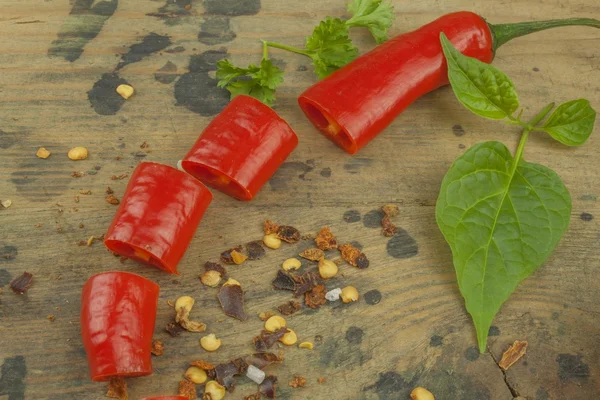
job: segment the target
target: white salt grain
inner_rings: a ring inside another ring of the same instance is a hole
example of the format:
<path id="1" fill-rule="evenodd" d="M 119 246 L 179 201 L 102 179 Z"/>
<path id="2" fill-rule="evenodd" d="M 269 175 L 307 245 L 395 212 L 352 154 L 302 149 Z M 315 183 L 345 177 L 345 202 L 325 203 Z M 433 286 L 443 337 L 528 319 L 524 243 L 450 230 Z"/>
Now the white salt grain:
<path id="1" fill-rule="evenodd" d="M 252 365 L 249 365 L 246 373 L 247 377 L 253 381 L 258 384 L 260 384 L 264 381 L 265 377 L 265 372 L 258 368 Z"/>
<path id="2" fill-rule="evenodd" d="M 329 291 L 325 294 L 325 298 L 329 301 L 335 301 L 339 300 L 342 290 L 341 288 L 337 288 Z"/>

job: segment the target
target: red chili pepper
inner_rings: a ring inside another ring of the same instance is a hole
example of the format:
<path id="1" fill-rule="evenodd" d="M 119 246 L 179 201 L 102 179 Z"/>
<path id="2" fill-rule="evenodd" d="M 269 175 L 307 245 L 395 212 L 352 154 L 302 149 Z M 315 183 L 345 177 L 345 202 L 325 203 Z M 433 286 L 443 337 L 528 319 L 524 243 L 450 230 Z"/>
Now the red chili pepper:
<path id="1" fill-rule="evenodd" d="M 241 200 L 251 200 L 285 160 L 297 145 L 298 139 L 291 127 L 273 110 L 261 102 L 249 96 L 240 95 L 235 97 L 223 111 L 210 122 L 192 148 L 182 161 L 182 167 L 189 173 L 207 185 Z"/>
<path id="2" fill-rule="evenodd" d="M 93 381 L 104 381 L 114 377 L 128 377 L 149 375 L 152 373 L 151 356 L 152 341 L 154 330 L 159 290 L 159 285 L 136 274 L 121 272 L 108 272 L 91 276 L 83 287 L 81 301 L 81 330 L 84 347 L 87 354 L 90 374 Z"/>
<path id="3" fill-rule="evenodd" d="M 188 398 L 189 397 L 176 395 L 177 396 L 161 396 L 147 397 L 140 400 L 188 400 Z"/>
<path id="4" fill-rule="evenodd" d="M 188 174 L 166 165 L 145 162 L 138 165 L 131 177 L 116 214 L 105 236 L 104 243 L 113 252 L 145 264 L 157 267 L 171 273 L 177 273 L 177 264 L 184 254 L 204 213 L 212 199 L 212 195 L 206 187 Z"/>
<path id="5" fill-rule="evenodd" d="M 578 25 L 600 27 L 600 21 L 582 18 L 496 25 L 489 24 L 479 15 L 469 12 L 456 12 L 442 17 L 414 31 L 400 35 L 386 42 L 352 62 L 306 90 L 298 99 L 301 108 L 314 125 L 329 138 L 348 153 L 353 154 L 363 147 L 393 121 L 403 110 L 423 95 L 448 83 L 447 68 L 439 38 L 443 31 L 456 48 L 464 54 L 487 63 L 491 62 L 498 47 L 514 38 L 534 32 L 559 26 Z"/>

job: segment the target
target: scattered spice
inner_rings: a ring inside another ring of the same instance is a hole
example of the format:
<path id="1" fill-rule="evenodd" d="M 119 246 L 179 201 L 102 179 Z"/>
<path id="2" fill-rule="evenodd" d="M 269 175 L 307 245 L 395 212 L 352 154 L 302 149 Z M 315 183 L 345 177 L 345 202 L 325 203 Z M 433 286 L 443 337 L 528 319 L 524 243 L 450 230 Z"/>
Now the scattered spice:
<path id="1" fill-rule="evenodd" d="M 231 257 L 234 263 L 234 264 L 239 265 L 246 261 L 247 258 L 248 260 L 248 256 L 236 250 L 232 250 L 234 251 L 231 251 Z"/>
<path id="2" fill-rule="evenodd" d="M 245 374 L 248 368 L 248 364 L 241 358 L 239 358 L 225 364 L 220 364 L 216 366 L 215 371 L 215 376 L 218 383 L 225 387 L 228 391 L 233 392 L 235 385 L 235 381 L 234 376 L 239 375 Z"/>
<path id="3" fill-rule="evenodd" d="M 200 344 L 203 349 L 210 352 L 216 351 L 222 344 L 221 340 L 217 338 L 215 334 L 210 334 L 205 336 L 200 339 Z"/>
<path id="4" fill-rule="evenodd" d="M 239 246 L 238 247 L 232 248 L 225 251 L 221 253 L 220 258 L 220 259 L 223 263 L 230 264 L 236 264 L 232 253 L 235 252 L 241 255 L 242 248 L 243 247 Z"/>
<path id="5" fill-rule="evenodd" d="M 274 363 L 279 363 L 283 361 L 283 358 L 273 353 L 267 352 L 261 352 L 259 353 L 255 353 L 248 357 L 246 361 L 248 365 L 253 365 L 261 370 Z"/>
<path id="6" fill-rule="evenodd" d="M 37 157 L 43 159 L 47 159 L 51 154 L 52 153 L 43 147 L 41 147 L 37 150 L 36 155 Z"/>
<path id="7" fill-rule="evenodd" d="M 90 248 L 93 243 L 95 239 L 95 238 L 96 237 L 92 236 L 87 240 L 86 245 Z"/>
<path id="8" fill-rule="evenodd" d="M 289 243 L 297 243 L 300 239 L 300 233 L 296 228 L 289 226 L 279 226 L 277 230 L 277 234 L 278 238 Z"/>
<path id="9" fill-rule="evenodd" d="M 268 248 L 272 249 L 276 249 L 280 248 L 281 244 L 282 241 L 276 236 L 278 235 L 274 233 L 272 234 L 268 234 L 264 236 L 263 241 L 263 242 Z"/>
<path id="10" fill-rule="evenodd" d="M 244 310 L 244 293 L 240 285 L 234 280 L 230 279 L 220 288 L 218 295 L 218 299 L 225 314 L 229 316 L 243 321 L 247 319 L 247 316 Z"/>
<path id="11" fill-rule="evenodd" d="M 116 398 L 120 400 L 128 400 L 127 387 L 127 383 L 123 377 L 115 377 L 110 379 L 108 390 L 105 396 L 112 398 Z"/>
<path id="12" fill-rule="evenodd" d="M 227 272 L 225 268 L 221 265 L 213 262 L 207 261 L 204 266 L 206 272 L 207 271 L 215 271 L 217 272 L 223 277 L 227 276 Z"/>
<path id="13" fill-rule="evenodd" d="M 38 223 L 34 225 L 36 226 L 34 227 L 39 228 L 43 226 L 43 224 L 39 223 Z"/>
<path id="14" fill-rule="evenodd" d="M 56 318 L 53 314 L 49 314 L 47 317 L 47 318 L 50 322 L 54 322 Z"/>
<path id="15" fill-rule="evenodd" d="M 218 286 L 221 281 L 222 277 L 220 272 L 213 270 L 208 270 L 203 273 L 200 277 L 200 279 L 203 285 L 210 287 L 218 287 Z"/>
<path id="16" fill-rule="evenodd" d="M 317 235 L 314 240 L 317 247 L 324 251 L 337 248 L 338 245 L 336 237 L 332 234 L 330 228 L 326 226 L 321 229 Z"/>
<path id="17" fill-rule="evenodd" d="M 254 345 L 256 350 L 260 352 L 263 352 L 269 349 L 280 339 L 287 333 L 287 328 L 283 327 L 275 332 L 270 332 L 266 330 L 262 330 L 260 335 L 255 337 L 252 341 Z"/>
<path id="18" fill-rule="evenodd" d="M 361 269 L 367 268 L 369 265 L 369 261 L 364 253 L 363 253 L 357 248 L 350 244 L 339 245 L 338 249 L 340 250 L 342 258 L 347 262 L 352 265 Z"/>
<path id="19" fill-rule="evenodd" d="M 264 231 L 265 235 L 269 235 L 277 232 L 279 228 L 279 226 L 272 221 L 267 219 L 267 220 L 264 221 Z"/>
<path id="20" fill-rule="evenodd" d="M 12 205 L 12 201 L 8 199 L 7 200 L 1 201 L 0 200 L 0 205 L 4 208 L 8 208 Z"/>
<path id="21" fill-rule="evenodd" d="M 202 332 L 206 330 L 206 325 L 202 323 L 190 320 L 189 317 L 190 313 L 195 301 L 192 297 L 188 296 L 182 296 L 177 299 L 175 303 L 175 308 L 176 314 L 175 321 L 183 328 L 188 331 L 193 332 Z"/>
<path id="22" fill-rule="evenodd" d="M 527 349 L 528 343 L 527 341 L 517 341 L 512 344 L 510 348 L 503 353 L 501 360 L 498 365 L 504 370 L 508 370 L 512 365 L 525 355 Z"/>
<path id="23" fill-rule="evenodd" d="M 288 290 L 293 291 L 296 286 L 294 279 L 287 273 L 282 270 L 278 270 L 276 278 L 273 280 L 272 284 L 275 289 L 282 290 Z"/>
<path id="24" fill-rule="evenodd" d="M 130 85 L 125 84 L 121 84 L 117 86 L 116 91 L 122 98 L 127 100 L 129 98 L 134 94 L 134 88 Z"/>
<path id="25" fill-rule="evenodd" d="M 63 228 L 59 226 L 60 227 L 56 227 L 56 231 L 59 232 L 59 233 L 63 231 Z"/>
<path id="26" fill-rule="evenodd" d="M 262 321 L 266 321 L 267 320 L 273 316 L 275 315 L 275 313 L 268 311 L 270 312 L 263 312 L 259 313 L 259 317 Z"/>
<path id="27" fill-rule="evenodd" d="M 215 365 L 212 364 L 203 360 L 198 360 L 190 363 L 190 366 L 194 366 L 206 371 L 210 371 L 215 369 Z"/>
<path id="28" fill-rule="evenodd" d="M 382 234 L 387 237 L 391 237 L 395 235 L 397 232 L 397 228 L 392 222 L 389 216 L 388 215 L 384 215 L 381 221 L 382 227 Z"/>
<path id="29" fill-rule="evenodd" d="M 170 336 L 175 337 L 179 336 L 180 333 L 184 331 L 184 330 L 179 324 L 175 322 L 170 322 L 172 323 L 167 324 L 165 328 L 166 331 Z"/>
<path id="30" fill-rule="evenodd" d="M 295 313 L 301 309 L 301 305 L 300 303 L 296 301 L 291 300 L 281 305 L 277 308 L 280 313 L 284 315 L 291 315 Z"/>
<path id="31" fill-rule="evenodd" d="M 318 261 L 324 258 L 325 256 L 324 251 L 318 248 L 310 248 L 303 251 L 303 252 L 298 255 L 301 257 L 307 259 L 311 261 Z"/>
<path id="32" fill-rule="evenodd" d="M 259 392 L 266 397 L 271 399 L 275 398 L 276 394 L 276 391 L 277 377 L 270 375 L 265 378 L 265 379 L 259 386 Z"/>
<path id="33" fill-rule="evenodd" d="M 397 216 L 399 213 L 399 209 L 398 205 L 394 204 L 389 204 L 381 207 L 382 211 L 383 211 L 384 215 L 391 217 Z"/>
<path id="34" fill-rule="evenodd" d="M 282 269 L 285 271 L 295 270 L 299 269 L 302 265 L 301 261 L 296 258 L 290 258 L 285 260 L 282 264 Z"/>
<path id="35" fill-rule="evenodd" d="M 325 295 L 326 293 L 324 285 L 317 285 L 309 291 L 305 293 L 305 305 L 313 309 L 316 309 L 327 302 Z"/>
<path id="36" fill-rule="evenodd" d="M 71 175 L 72 177 L 77 178 L 83 177 L 85 174 L 83 172 L 77 171 L 73 171 Z"/>
<path id="37" fill-rule="evenodd" d="M 216 381 L 212 380 L 205 384 L 203 397 L 201 398 L 204 400 L 222 400 L 225 396 L 226 392 L 225 388 Z"/>
<path id="38" fill-rule="evenodd" d="M 160 356 L 164 354 L 164 344 L 159 340 L 155 340 L 152 342 L 152 346 L 151 353 L 156 356 Z"/>
<path id="39" fill-rule="evenodd" d="M 323 377 L 319 377 L 318 379 L 317 377 L 317 382 L 321 384 L 325 383 L 326 381 L 327 380 Z"/>
<path id="40" fill-rule="evenodd" d="M 417 387 L 412 390 L 410 394 L 410 398 L 413 400 L 435 400 L 434 396 L 431 392 L 426 389 L 422 387 Z"/>
<path id="41" fill-rule="evenodd" d="M 265 255 L 265 250 L 262 245 L 260 241 L 254 241 L 246 244 L 246 249 L 249 261 L 250 260 L 257 260 L 261 258 Z"/>
<path id="42" fill-rule="evenodd" d="M 82 223 L 80 223 L 79 226 L 79 228 L 84 228 L 84 224 Z M 41 224 L 40 225 L 41 227 Z"/>
<path id="43" fill-rule="evenodd" d="M 293 380 L 289 382 L 289 386 L 293 388 L 303 387 L 305 386 L 307 381 L 306 378 L 305 378 L 301 376 L 294 376 Z"/>
<path id="44" fill-rule="evenodd" d="M 69 159 L 76 161 L 77 160 L 83 160 L 87 158 L 88 156 L 88 152 L 87 148 L 79 146 L 75 147 L 70 150 L 69 149 L 68 155 Z"/>
<path id="45" fill-rule="evenodd" d="M 129 174 L 123 174 L 119 175 L 112 175 L 110 179 L 113 180 L 121 180 L 129 176 L 127 175 Z"/>
<path id="46" fill-rule="evenodd" d="M 109 195 L 114 193 L 114 191 L 108 186 L 107 185 L 106 194 Z"/>
<path id="47" fill-rule="evenodd" d="M 298 345 L 299 348 L 305 348 L 311 350 L 315 347 L 314 346 L 312 342 L 303 342 Z"/>
<path id="48" fill-rule="evenodd" d="M 17 277 L 10 282 L 10 287 L 15 293 L 20 294 L 24 294 L 29 288 L 31 284 L 33 277 L 32 273 L 24 272 L 23 274 Z"/>
<path id="49" fill-rule="evenodd" d="M 140 146 L 141 149 L 145 149 L 145 148 L 149 147 L 149 145 L 145 140 Z"/>
<path id="50" fill-rule="evenodd" d="M 105 198 L 108 203 L 114 205 L 118 205 L 120 202 L 117 197 L 111 194 L 112 195 L 107 195 L 106 198 Z"/>
<path id="51" fill-rule="evenodd" d="M 81 190 L 80 189 L 79 194 L 84 195 L 90 195 L 92 194 L 91 190 Z"/>
<path id="52" fill-rule="evenodd" d="M 181 380 L 179 383 L 179 388 L 178 395 L 186 397 L 190 400 L 198 399 L 197 398 L 196 388 L 195 384 L 187 380 Z"/>
<path id="53" fill-rule="evenodd" d="M 301 275 L 291 274 L 291 275 L 294 280 L 296 285 L 294 289 L 294 296 L 298 297 L 302 295 L 313 288 L 321 283 L 319 277 L 314 273 L 309 271 Z"/>
<path id="54" fill-rule="evenodd" d="M 74 197 L 74 201 L 75 203 L 79 203 L 80 202 L 80 198 L 79 195 L 75 195 Z"/>
<path id="55" fill-rule="evenodd" d="M 259 393 L 255 393 L 244 397 L 244 400 L 261 400 L 261 394 Z"/>

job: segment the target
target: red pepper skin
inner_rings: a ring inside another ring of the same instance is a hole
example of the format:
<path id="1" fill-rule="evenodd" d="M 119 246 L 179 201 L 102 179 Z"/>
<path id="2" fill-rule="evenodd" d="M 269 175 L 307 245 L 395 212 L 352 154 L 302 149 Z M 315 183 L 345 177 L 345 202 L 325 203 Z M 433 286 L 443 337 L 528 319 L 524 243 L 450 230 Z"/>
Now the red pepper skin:
<path id="1" fill-rule="evenodd" d="M 306 90 L 298 99 L 300 107 L 312 123 L 329 138 L 348 153 L 353 154 L 362 148 L 385 128 L 406 108 L 421 96 L 448 83 L 447 66 L 440 43 L 440 33 L 444 32 L 457 49 L 466 55 L 490 64 L 493 58 L 493 38 L 489 27 L 483 18 L 471 12 L 456 12 L 442 17 L 414 31 L 397 36 L 355 60 Z"/>
<path id="2" fill-rule="evenodd" d="M 171 273 L 177 274 L 177 265 L 184 254 L 204 213 L 212 199 L 212 195 L 206 187 L 188 174 L 166 165 L 145 162 L 138 165 L 132 175 L 118 209 L 103 242 L 109 250 L 147 265 L 154 266 Z"/>
<path id="3" fill-rule="evenodd" d="M 251 200 L 296 147 L 298 142 L 297 136 L 290 126 L 274 110 L 250 96 L 240 95 L 234 98 L 223 111 L 212 120 L 182 161 L 183 169 L 204 183 L 228 195 L 241 200 Z"/>
<path id="4" fill-rule="evenodd" d="M 81 301 L 81 333 L 88 360 L 90 374 L 93 381 L 104 381 L 116 376 L 127 377 L 152 375 L 151 352 L 159 291 L 159 285 L 136 274 L 121 272 L 107 272 L 91 276 L 83 287 Z"/>
<path id="5" fill-rule="evenodd" d="M 188 400 L 188 398 L 189 397 L 176 395 L 177 396 L 161 396 L 147 397 L 140 400 Z"/>

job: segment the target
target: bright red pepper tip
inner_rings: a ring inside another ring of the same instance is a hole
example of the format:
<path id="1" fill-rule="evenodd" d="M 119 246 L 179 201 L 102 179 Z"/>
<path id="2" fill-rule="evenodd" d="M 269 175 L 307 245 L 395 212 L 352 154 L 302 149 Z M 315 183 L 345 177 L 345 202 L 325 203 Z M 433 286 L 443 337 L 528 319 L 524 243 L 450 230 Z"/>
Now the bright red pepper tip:
<path id="1" fill-rule="evenodd" d="M 132 377 L 152 374 L 151 352 L 158 300 L 159 288 L 157 284 L 138 275 L 130 273 L 112 271 L 91 276 L 83 287 L 81 301 L 81 331 L 83 344 L 87 355 L 90 373 L 92 381 L 106 381 L 113 377 Z"/>
<path id="2" fill-rule="evenodd" d="M 159 268 L 173 274 L 177 274 L 177 265 L 184 254 L 195 233 L 197 227 L 212 199 L 212 194 L 203 184 L 188 174 L 166 165 L 145 162 L 138 165 L 132 175 L 115 216 L 104 239 L 105 246 L 113 252 L 141 263 Z"/>
<path id="3" fill-rule="evenodd" d="M 235 97 L 221 113 L 214 118 L 204 130 L 192 148 L 182 160 L 183 169 L 207 185 L 240 200 L 251 200 L 276 171 L 298 144 L 297 136 L 290 126 L 272 109 L 261 102 L 249 96 L 240 95 Z"/>

